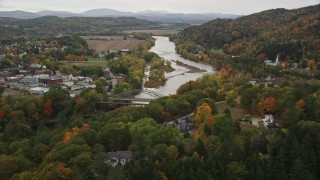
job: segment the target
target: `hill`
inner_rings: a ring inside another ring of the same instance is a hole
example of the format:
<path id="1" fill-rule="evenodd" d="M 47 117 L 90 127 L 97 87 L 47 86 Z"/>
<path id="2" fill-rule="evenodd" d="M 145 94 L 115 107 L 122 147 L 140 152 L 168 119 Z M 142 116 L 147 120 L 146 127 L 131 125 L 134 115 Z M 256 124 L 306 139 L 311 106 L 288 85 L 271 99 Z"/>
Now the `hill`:
<path id="1" fill-rule="evenodd" d="M 238 17 L 240 16 L 231 14 L 209 13 L 190 14 L 176 13 L 172 13 L 165 11 L 153 11 L 149 10 L 141 11 L 136 13 L 132 12 L 124 12 L 116 10 L 103 8 L 101 9 L 93 9 L 80 13 L 74 13 L 63 11 L 41 11 L 36 13 L 20 11 L 0 11 L 0 17 L 6 17 L 22 19 L 29 19 L 41 17 L 46 16 L 55 16 L 64 18 L 67 17 L 134 17 L 147 20 L 168 23 L 182 23 L 201 24 L 208 21 L 218 18 L 234 18 Z"/>
<path id="2" fill-rule="evenodd" d="M 64 35 L 79 34 L 83 35 L 90 34 L 97 34 L 104 35 L 112 33 L 114 29 L 119 31 L 131 29 L 150 28 L 158 25 L 158 23 L 153 22 L 139 19 L 131 17 L 116 17 L 118 18 L 110 17 L 74 17 L 62 18 L 50 16 L 43 17 L 32 19 L 22 19 L 4 18 L 0 18 L 0 36 L 3 37 L 30 35 L 51 36 Z"/>
<path id="3" fill-rule="evenodd" d="M 320 12 L 320 4 L 317 5 L 293 10 L 279 9 L 274 9 L 238 18 L 234 20 L 228 19 L 220 19 L 214 20 L 199 26 L 194 26 L 187 28 L 179 34 L 175 41 L 176 43 L 180 44 L 184 42 L 193 42 L 208 49 L 223 49 L 225 53 L 235 55 L 246 55 L 257 56 L 262 53 L 266 53 L 269 58 L 276 58 L 277 54 L 281 53 L 282 58 L 296 59 L 305 58 L 318 58 L 319 60 L 320 55 L 319 51 L 320 47 L 320 24 L 319 20 Z"/>
<path id="4" fill-rule="evenodd" d="M 8 17 L 12 18 L 25 19 L 37 18 L 41 16 L 35 13 L 22 11 L 0 11 L 0 17 Z"/>

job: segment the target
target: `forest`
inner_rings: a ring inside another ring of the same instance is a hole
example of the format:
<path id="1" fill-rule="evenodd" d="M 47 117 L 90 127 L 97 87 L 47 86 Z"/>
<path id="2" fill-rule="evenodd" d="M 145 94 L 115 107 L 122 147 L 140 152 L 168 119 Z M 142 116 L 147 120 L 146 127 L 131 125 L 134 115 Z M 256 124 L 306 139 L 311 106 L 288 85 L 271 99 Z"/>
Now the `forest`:
<path id="1" fill-rule="evenodd" d="M 207 75 L 197 80 L 186 83 L 177 90 L 177 94 L 159 99 L 143 107 L 132 106 L 124 107 L 108 112 L 95 112 L 95 102 L 108 98 L 103 96 L 105 90 L 102 82 L 94 82 L 99 86 L 95 89 L 85 91 L 75 98 L 71 98 L 66 91 L 58 87 L 53 87 L 41 97 L 27 96 L 11 96 L 1 97 L 0 106 L 1 147 L 0 164 L 0 179 L 200 179 L 303 179 L 320 179 L 319 171 L 320 153 L 319 149 L 320 129 L 319 120 L 320 110 L 320 86 L 319 82 L 294 80 L 280 87 L 265 87 L 253 86 L 238 74 L 233 74 L 228 78 L 218 75 Z M 218 113 L 215 103 L 223 99 L 239 102 L 236 106 L 260 113 L 273 113 L 280 127 L 268 129 L 264 127 L 245 126 L 232 117 L 228 109 Z M 125 167 L 118 166 L 112 167 L 105 163 L 106 152 L 130 149 L 133 153 L 133 159 Z M 162 125 L 162 123 L 174 120 L 191 112 L 195 113 L 193 131 L 181 133 L 177 128 Z"/>
<path id="2" fill-rule="evenodd" d="M 116 18 L 110 17 L 78 17 L 62 18 L 51 16 L 42 17 L 33 19 L 26 19 L 0 18 L 0 36 L 5 37 L 22 36 L 29 35 L 43 37 L 49 36 L 70 35 L 116 35 L 123 30 L 153 28 L 159 27 L 158 23 L 131 17 L 120 17 Z"/>
<path id="3" fill-rule="evenodd" d="M 178 53 L 192 60 L 201 61 L 217 68 L 217 74 L 208 74 L 196 80 L 187 82 L 178 88 L 176 94 L 160 98 L 143 106 L 124 106 L 105 112 L 96 109 L 96 103 L 108 101 L 107 80 L 94 78 L 96 88 L 84 90 L 72 98 L 68 91 L 58 86 L 53 86 L 40 97 L 27 94 L 4 96 L 0 87 L 0 179 L 21 180 L 64 180 L 69 179 L 78 180 L 92 179 L 165 180 L 169 179 L 186 180 L 207 179 L 228 180 L 247 179 L 252 180 L 279 179 L 320 179 L 320 110 L 319 53 L 316 49 L 319 45 L 319 5 L 293 10 L 278 9 L 266 11 L 233 20 L 216 20 L 201 26 L 188 28 L 181 33 L 170 38 L 175 41 Z M 147 34 L 141 34 L 141 38 L 145 40 L 138 50 L 106 60 L 111 72 L 115 74 L 122 74 L 125 78 L 124 82 L 117 84 L 112 93 L 117 94 L 130 89 L 140 88 L 145 68 L 149 63 L 151 70 L 151 80 L 164 82 L 164 70 L 167 63 L 157 55 L 148 51 L 156 41 Z M 41 62 L 48 63 L 65 59 L 70 54 L 69 61 L 73 61 L 92 53 L 84 40 L 77 36 L 67 36 L 58 38 L 35 39 L 30 41 L 30 55 L 22 56 L 21 62 Z M 260 117 L 269 114 L 275 118 L 276 123 L 269 126 L 245 124 L 231 113 L 231 108 L 237 108 Z M 107 163 L 108 153 L 119 151 L 132 151 L 132 160 L 123 166 L 119 164 L 114 167 Z M 73 66 L 61 70 L 100 77 L 103 72 L 101 67 L 87 67 Z M 57 29 L 61 27 L 66 32 L 74 30 L 80 33 L 85 29 L 59 25 L 60 19 L 55 17 L 46 17 L 34 20 L 45 27 L 46 22 L 57 22 Z M 192 127 L 185 132 L 167 123 L 178 123 L 178 119 L 193 113 Z M 279 53 L 288 57 L 282 66 L 267 66 L 262 62 L 268 58 L 274 58 Z M 99 26 L 91 25 L 91 19 L 86 18 L 77 20 L 65 18 L 75 24 L 81 22 L 81 26 L 87 27 L 93 32 L 100 32 Z M 290 61 L 298 61 L 300 71 L 291 71 Z M 71 53 L 56 52 L 50 46 L 65 47 L 65 52 Z M 219 111 L 218 104 L 224 101 L 229 107 Z M 4 54 L 9 54 L 18 50 L 13 45 L 9 53 L 3 48 Z M 20 43 L 27 46 L 29 39 L 22 38 Z M 1 44 L 11 44 L 10 39 L 3 39 Z M 6 23 L 17 23 L 15 19 L 5 19 Z M 0 28 L 1 33 L 12 33 L 8 29 Z M 62 32 L 53 28 L 48 33 Z M 27 20 L 22 20 L 21 24 L 32 23 Z M 28 29 L 22 29 L 20 33 L 28 33 Z M 18 28 L 14 24 L 8 28 Z M 47 44 L 51 49 L 44 50 Z M 7 60 L 14 61 L 14 56 Z M 288 36 L 278 34 L 283 33 Z"/>
<path id="4" fill-rule="evenodd" d="M 241 55 L 256 57 L 263 53 L 269 59 L 274 60 L 279 55 L 281 59 L 296 62 L 306 59 L 312 59 L 320 62 L 320 56 L 319 52 L 320 46 L 320 24 L 319 20 L 320 12 L 320 4 L 312 6 L 292 10 L 280 9 L 276 9 L 268 10 L 246 16 L 240 17 L 234 20 L 226 19 L 220 19 L 214 20 L 199 26 L 194 26 L 187 28 L 177 35 L 170 37 L 173 41 L 183 47 L 178 47 L 183 55 L 190 57 L 192 59 L 197 59 L 192 54 L 196 54 L 200 51 L 206 51 L 222 49 L 225 54 L 238 56 Z"/>

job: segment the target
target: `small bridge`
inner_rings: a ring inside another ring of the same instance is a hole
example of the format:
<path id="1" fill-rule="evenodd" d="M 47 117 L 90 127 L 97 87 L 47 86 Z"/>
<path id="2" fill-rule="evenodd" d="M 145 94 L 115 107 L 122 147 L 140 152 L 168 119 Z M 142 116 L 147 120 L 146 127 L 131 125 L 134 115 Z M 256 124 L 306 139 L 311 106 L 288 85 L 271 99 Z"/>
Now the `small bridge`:
<path id="1" fill-rule="evenodd" d="M 135 90 L 128 91 L 123 93 L 110 96 L 109 97 L 109 101 L 131 101 L 146 102 L 150 102 L 159 98 L 164 97 L 162 94 L 149 90 L 145 89 L 141 90 L 142 89 L 133 89 Z"/>
<path id="2" fill-rule="evenodd" d="M 136 89 L 129 91 L 119 94 L 109 96 L 108 101 L 106 102 L 100 102 L 96 103 L 96 108 L 101 110 L 106 109 L 109 107 L 113 107 L 125 105 L 144 105 L 159 98 L 164 97 L 162 94 L 149 90 L 145 89 Z"/>

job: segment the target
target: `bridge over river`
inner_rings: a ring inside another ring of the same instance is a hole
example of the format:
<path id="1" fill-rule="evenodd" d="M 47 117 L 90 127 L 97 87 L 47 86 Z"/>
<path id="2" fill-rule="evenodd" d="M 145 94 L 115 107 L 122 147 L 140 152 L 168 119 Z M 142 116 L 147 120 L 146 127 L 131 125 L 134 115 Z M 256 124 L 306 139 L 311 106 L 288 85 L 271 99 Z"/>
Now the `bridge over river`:
<path id="1" fill-rule="evenodd" d="M 150 102 L 162 97 L 164 97 L 165 96 L 161 94 L 151 90 L 145 89 L 135 89 L 123 93 L 109 96 L 108 101 L 104 102 L 97 102 L 96 105 L 96 109 L 101 110 L 105 110 L 109 108 L 116 107 L 124 105 L 142 105 L 149 104 Z"/>

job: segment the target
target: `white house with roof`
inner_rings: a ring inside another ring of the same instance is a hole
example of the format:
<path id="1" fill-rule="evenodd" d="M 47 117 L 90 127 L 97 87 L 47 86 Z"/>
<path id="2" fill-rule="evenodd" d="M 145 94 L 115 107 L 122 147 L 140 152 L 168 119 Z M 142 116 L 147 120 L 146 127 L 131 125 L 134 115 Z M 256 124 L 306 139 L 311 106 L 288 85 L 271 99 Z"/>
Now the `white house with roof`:
<path id="1" fill-rule="evenodd" d="M 269 127 L 267 126 L 274 122 L 274 120 L 273 115 L 269 114 L 266 114 L 264 118 L 263 117 L 263 122 L 264 126 Z"/>
<path id="2" fill-rule="evenodd" d="M 107 154 L 107 158 L 104 162 L 107 164 L 112 165 L 110 166 L 114 167 L 118 165 L 124 166 L 127 163 L 131 161 L 132 157 L 132 152 L 130 151 L 119 151 L 115 152 L 108 152 Z"/>

